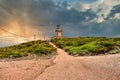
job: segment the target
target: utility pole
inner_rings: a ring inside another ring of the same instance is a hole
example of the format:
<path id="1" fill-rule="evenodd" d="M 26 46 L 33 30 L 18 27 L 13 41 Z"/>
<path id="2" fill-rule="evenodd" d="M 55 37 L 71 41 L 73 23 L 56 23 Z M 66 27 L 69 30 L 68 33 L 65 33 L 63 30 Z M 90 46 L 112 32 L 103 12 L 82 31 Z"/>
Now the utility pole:
<path id="1" fill-rule="evenodd" d="M 44 40 L 46 40 L 46 36 L 44 32 Z"/>
<path id="2" fill-rule="evenodd" d="M 36 44 L 36 34 L 34 34 L 34 44 Z"/>
<path id="3" fill-rule="evenodd" d="M 36 35 L 34 33 L 34 42 L 36 39 Z"/>

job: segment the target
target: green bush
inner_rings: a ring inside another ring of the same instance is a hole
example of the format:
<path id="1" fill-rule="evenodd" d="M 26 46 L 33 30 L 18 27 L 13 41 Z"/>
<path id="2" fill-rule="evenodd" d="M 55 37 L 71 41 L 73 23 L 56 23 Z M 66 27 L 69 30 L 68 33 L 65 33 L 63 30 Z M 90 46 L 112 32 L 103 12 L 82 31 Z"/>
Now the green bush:
<path id="1" fill-rule="evenodd" d="M 22 57 L 23 56 L 20 52 L 16 51 L 11 51 L 9 55 L 7 57 L 13 58 Z"/>
<path id="2" fill-rule="evenodd" d="M 33 41 L 25 43 L 24 43 L 17 45 L 12 46 L 3 48 L 0 48 L 0 58 L 16 58 L 24 56 L 28 56 L 30 54 L 42 55 L 46 55 L 51 54 L 56 51 L 56 50 L 57 49 L 52 46 L 46 41 L 43 41 L 39 40 L 37 41 Z"/>
<path id="3" fill-rule="evenodd" d="M 75 38 L 65 38 L 57 39 L 57 38 L 50 40 L 57 45 L 59 47 L 63 49 L 68 52 L 69 52 L 70 55 L 97 55 L 107 53 L 110 51 L 118 49 L 120 49 L 120 38 L 114 38 L 98 37 L 79 37 Z"/>

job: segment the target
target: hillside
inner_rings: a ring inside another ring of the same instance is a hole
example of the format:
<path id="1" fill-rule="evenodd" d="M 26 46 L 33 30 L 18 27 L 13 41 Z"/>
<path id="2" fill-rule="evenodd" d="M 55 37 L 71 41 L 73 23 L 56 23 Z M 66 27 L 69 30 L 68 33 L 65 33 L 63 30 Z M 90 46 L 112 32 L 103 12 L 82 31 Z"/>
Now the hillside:
<path id="1" fill-rule="evenodd" d="M 108 54 L 115 54 L 120 52 L 120 38 L 114 38 L 98 37 L 78 37 L 76 38 L 61 38 L 59 39 L 55 38 L 51 40 L 54 44 L 55 44 L 60 48 L 64 49 L 66 51 L 71 55 L 81 56 L 88 55 L 99 55 L 107 53 Z"/>
<path id="2" fill-rule="evenodd" d="M 37 41 L 33 41 L 25 43 L 24 43 L 17 45 L 7 47 L 1 48 L 0 49 L 0 58 L 15 58 L 31 55 L 39 55 L 39 56 L 51 54 L 56 51 L 56 50 L 57 49 L 52 46 L 46 41 L 43 41 L 39 40 Z"/>

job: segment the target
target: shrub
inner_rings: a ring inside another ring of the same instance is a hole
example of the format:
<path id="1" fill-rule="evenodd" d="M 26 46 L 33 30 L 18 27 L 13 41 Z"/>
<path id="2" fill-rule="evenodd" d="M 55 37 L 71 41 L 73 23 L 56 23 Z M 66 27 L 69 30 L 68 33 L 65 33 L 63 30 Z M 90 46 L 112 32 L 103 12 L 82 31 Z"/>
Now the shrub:
<path id="1" fill-rule="evenodd" d="M 3 48 L 0 48 L 0 58 L 5 58 L 3 57 L 10 58 L 16 58 L 24 56 L 28 56 L 28 54 L 44 55 L 46 55 L 51 54 L 56 51 L 56 50 L 57 49 L 52 46 L 46 41 L 42 41 L 38 40 L 39 41 L 33 41 L 25 43 L 24 43 L 17 45 L 12 46 Z"/>
<path id="2" fill-rule="evenodd" d="M 113 50 L 119 50 L 120 48 L 120 38 L 114 38 L 98 37 L 78 37 L 76 38 L 65 38 L 57 39 L 57 38 L 50 40 L 53 42 L 59 47 L 63 49 L 68 52 L 69 52 L 70 55 L 97 55 L 106 53 Z"/>

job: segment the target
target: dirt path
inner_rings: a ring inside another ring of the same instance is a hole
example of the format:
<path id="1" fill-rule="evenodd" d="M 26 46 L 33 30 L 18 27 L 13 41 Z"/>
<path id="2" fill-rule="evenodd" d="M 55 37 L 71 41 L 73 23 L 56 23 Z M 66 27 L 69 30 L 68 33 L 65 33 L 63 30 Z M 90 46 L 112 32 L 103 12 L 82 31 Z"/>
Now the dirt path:
<path id="1" fill-rule="evenodd" d="M 44 70 L 54 64 L 52 62 L 54 58 L 53 56 L 51 59 L 51 56 L 46 56 L 48 57 L 34 57 L 32 60 L 30 56 L 30 59 L 23 58 L 17 59 L 12 59 L 14 60 L 10 59 L 0 59 L 0 80 L 33 80 L 37 77 L 44 72 Z"/>
<path id="2" fill-rule="evenodd" d="M 79 57 L 74 57 L 69 55 L 61 49 L 57 48 L 58 54 L 59 55 L 55 56 L 51 59 L 33 59 L 29 60 L 7 61 L 0 61 L 0 80 L 120 80 L 120 54 L 112 55 L 101 56 Z M 55 45 L 51 44 L 52 45 L 55 47 Z M 52 61 L 52 65 L 51 63 Z M 54 65 L 53 63 L 54 61 Z M 54 58 L 55 57 L 57 58 Z"/>
<path id="3" fill-rule="evenodd" d="M 52 66 L 48 68 L 43 72 L 45 73 L 43 73 L 34 80 L 120 80 L 120 54 L 112 55 L 103 56 L 81 57 L 74 57 L 69 55 L 61 49 L 58 48 L 57 51 L 58 51 L 58 55 L 57 55 L 55 60 L 54 61 L 55 64 Z"/>

